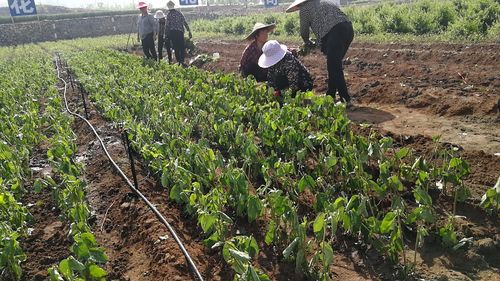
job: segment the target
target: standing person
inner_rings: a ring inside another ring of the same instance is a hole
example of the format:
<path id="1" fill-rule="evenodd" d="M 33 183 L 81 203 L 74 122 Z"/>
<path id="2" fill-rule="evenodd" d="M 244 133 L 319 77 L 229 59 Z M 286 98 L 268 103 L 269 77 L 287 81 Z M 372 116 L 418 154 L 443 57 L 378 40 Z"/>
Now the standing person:
<path id="1" fill-rule="evenodd" d="M 146 58 L 151 59 L 157 60 L 157 55 L 156 53 L 154 39 L 157 32 L 158 32 L 157 25 L 153 16 L 148 13 L 148 5 L 144 2 L 139 2 L 137 8 L 141 10 L 141 15 L 139 15 L 137 23 L 138 29 L 138 41 L 141 40 L 142 44 L 143 51 Z"/>
<path id="2" fill-rule="evenodd" d="M 256 81 L 260 82 L 267 81 L 267 69 L 260 67 L 258 64 L 259 57 L 262 55 L 262 48 L 267 41 L 269 33 L 277 26 L 275 24 L 271 24 L 255 23 L 253 29 L 249 35 L 244 39 L 251 42 L 245 49 L 243 53 L 240 61 L 239 70 L 242 76 L 246 77 L 252 74 Z"/>
<path id="3" fill-rule="evenodd" d="M 184 32 L 185 28 L 188 31 L 190 40 L 192 38 L 192 34 L 183 14 L 179 11 L 175 9 L 175 4 L 170 0 L 167 4 L 168 12 L 166 18 L 166 27 L 167 37 L 169 38 L 173 48 L 175 52 L 175 56 L 177 61 L 180 65 L 187 66 L 184 62 L 185 54 L 185 49 Z"/>
<path id="4" fill-rule="evenodd" d="M 165 27 L 166 21 L 165 16 L 162 10 L 157 10 L 154 16 L 154 17 L 158 22 L 158 59 L 160 62 L 163 58 L 163 48 L 165 40 L 164 36 L 165 34 Z M 170 59 L 169 57 L 169 61 L 170 63 Z"/>
<path id="5" fill-rule="evenodd" d="M 307 46 L 313 44 L 309 38 L 311 28 L 320 43 L 321 51 L 327 56 L 328 82 L 328 87 L 327 94 L 335 98 L 337 89 L 341 98 L 345 102 L 347 107 L 351 106 L 350 98 L 347 87 L 342 66 L 342 60 L 346 53 L 353 39 L 354 35 L 352 24 L 346 15 L 332 2 L 328 0 L 296 0 L 287 8 L 286 12 L 291 12 L 299 10 L 301 36 Z"/>
<path id="6" fill-rule="evenodd" d="M 294 96 L 298 90 L 303 92 L 312 90 L 313 86 L 313 80 L 309 72 L 301 62 L 288 50 L 287 46 L 281 44 L 275 40 L 269 40 L 264 45 L 262 49 L 263 53 L 258 60 L 258 64 L 260 67 L 268 69 L 268 84 L 275 89 L 275 96 L 281 96 L 281 91 L 289 88 Z"/>

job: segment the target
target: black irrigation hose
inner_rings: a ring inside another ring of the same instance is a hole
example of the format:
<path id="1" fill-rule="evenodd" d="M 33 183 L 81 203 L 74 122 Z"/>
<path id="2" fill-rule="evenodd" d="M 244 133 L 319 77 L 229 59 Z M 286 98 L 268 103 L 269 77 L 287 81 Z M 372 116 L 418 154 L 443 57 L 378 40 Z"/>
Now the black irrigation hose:
<path id="1" fill-rule="evenodd" d="M 195 276 L 198 280 L 202 281 L 204 280 L 202 276 L 198 270 L 192 259 L 172 227 L 165 218 L 149 200 L 137 189 L 133 185 L 129 179 L 119 167 L 109 154 L 103 141 L 91 123 L 85 118 L 77 113 L 70 110 L 68 104 L 66 96 L 67 90 L 67 82 L 61 77 L 60 73 L 59 64 L 60 59 L 58 55 L 55 59 L 56 67 L 57 71 L 58 79 L 64 83 L 64 91 L 63 95 L 64 99 L 65 107 L 68 113 L 81 119 L 89 126 L 99 141 L 105 153 L 109 160 L 122 177 L 126 182 L 131 190 L 139 196 L 147 205 L 154 213 L 161 222 L 166 226 L 168 230 L 174 238 L 177 244 L 178 244 Z"/>

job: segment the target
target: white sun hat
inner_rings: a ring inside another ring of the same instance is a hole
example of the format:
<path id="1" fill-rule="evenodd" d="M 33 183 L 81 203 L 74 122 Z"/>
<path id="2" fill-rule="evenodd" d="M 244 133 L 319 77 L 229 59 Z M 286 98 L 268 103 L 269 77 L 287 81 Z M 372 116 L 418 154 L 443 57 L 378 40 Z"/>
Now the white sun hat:
<path id="1" fill-rule="evenodd" d="M 280 44 L 278 41 L 274 40 L 268 40 L 264 45 L 262 49 L 263 53 L 259 58 L 258 63 L 259 66 L 263 68 L 268 68 L 274 65 L 280 61 L 285 55 L 287 51 L 287 46 L 285 45 Z"/>
<path id="2" fill-rule="evenodd" d="M 300 5 L 311 0 L 296 0 L 286 9 L 286 13 L 288 13 L 296 11 L 300 9 Z"/>
<path id="3" fill-rule="evenodd" d="M 170 0 L 170 1 L 167 2 L 167 7 L 169 10 L 174 9 L 175 5 L 175 4 L 174 2 Z"/>
<path id="4" fill-rule="evenodd" d="M 160 19 L 165 18 L 165 16 L 162 10 L 158 10 L 158 12 L 157 10 L 154 16 L 155 19 Z"/>

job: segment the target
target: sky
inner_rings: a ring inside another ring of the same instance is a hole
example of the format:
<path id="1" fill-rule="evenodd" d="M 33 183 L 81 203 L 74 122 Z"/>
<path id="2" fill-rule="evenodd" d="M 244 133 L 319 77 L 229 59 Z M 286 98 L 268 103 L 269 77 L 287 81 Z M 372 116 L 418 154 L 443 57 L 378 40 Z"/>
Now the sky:
<path id="1" fill-rule="evenodd" d="M 37 5 L 45 5 L 43 4 L 52 5 L 56 5 L 69 7 L 74 8 L 85 8 L 89 5 L 96 7 L 98 2 L 102 2 L 106 6 L 110 6 L 114 7 L 115 5 L 125 7 L 125 6 L 130 7 L 133 3 L 134 5 L 140 1 L 138 0 L 93 0 L 89 1 L 75 0 L 34 0 Z M 163 8 L 168 0 L 146 0 L 145 2 L 152 4 L 153 7 L 159 8 Z M 8 6 L 8 0 L 0 0 L 0 7 L 4 7 Z M 179 2 L 174 0 L 176 4 Z"/>

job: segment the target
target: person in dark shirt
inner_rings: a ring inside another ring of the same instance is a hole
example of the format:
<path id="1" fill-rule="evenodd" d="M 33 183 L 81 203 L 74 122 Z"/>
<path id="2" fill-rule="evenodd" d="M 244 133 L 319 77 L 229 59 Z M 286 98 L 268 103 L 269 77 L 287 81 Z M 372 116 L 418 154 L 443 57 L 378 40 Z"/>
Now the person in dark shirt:
<path id="1" fill-rule="evenodd" d="M 346 15 L 332 1 L 326 0 L 296 0 L 287 8 L 286 12 L 291 12 L 299 10 L 301 36 L 307 46 L 312 44 L 309 38 L 311 29 L 320 43 L 321 51 L 327 56 L 328 82 L 328 87 L 327 94 L 335 98 L 337 89 L 342 100 L 346 103 L 347 107 L 351 106 L 350 98 L 347 87 L 342 66 L 342 61 L 353 39 L 354 35 L 352 24 Z"/>
<path id="2" fill-rule="evenodd" d="M 187 66 L 184 62 L 186 50 L 184 36 L 185 28 L 188 32 L 190 40 L 192 38 L 192 34 L 183 14 L 179 11 L 175 9 L 175 5 L 171 0 L 167 4 L 168 12 L 166 16 L 166 33 L 170 41 L 175 52 L 175 56 L 177 61 L 180 65 Z"/>
<path id="3" fill-rule="evenodd" d="M 240 61 L 239 70 L 242 76 L 245 77 L 252 75 L 256 81 L 261 82 L 267 81 L 267 69 L 259 67 L 258 62 L 259 57 L 262 55 L 262 49 L 263 45 L 267 42 L 268 38 L 268 34 L 275 28 L 276 24 L 270 24 L 256 23 L 252 31 L 245 39 L 252 42 L 245 48 Z"/>
<path id="4" fill-rule="evenodd" d="M 286 89 L 290 89 L 293 96 L 299 91 L 303 92 L 312 90 L 313 86 L 313 80 L 309 72 L 301 62 L 288 50 L 287 46 L 281 44 L 275 40 L 270 40 L 265 43 L 262 49 L 263 53 L 258 60 L 258 64 L 260 67 L 268 69 L 268 86 L 275 88 L 275 96 L 280 96 L 282 91 Z"/>
<path id="5" fill-rule="evenodd" d="M 166 21 L 165 16 L 162 10 L 157 10 L 154 16 L 158 23 L 158 59 L 160 62 L 163 58 L 163 50 L 164 46 L 167 48 L 168 62 L 171 63 L 172 57 L 171 55 L 170 44 L 168 37 L 165 37 L 165 29 Z"/>

